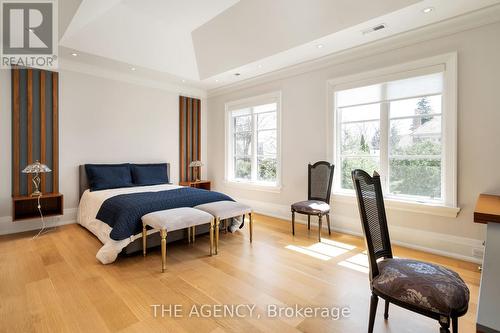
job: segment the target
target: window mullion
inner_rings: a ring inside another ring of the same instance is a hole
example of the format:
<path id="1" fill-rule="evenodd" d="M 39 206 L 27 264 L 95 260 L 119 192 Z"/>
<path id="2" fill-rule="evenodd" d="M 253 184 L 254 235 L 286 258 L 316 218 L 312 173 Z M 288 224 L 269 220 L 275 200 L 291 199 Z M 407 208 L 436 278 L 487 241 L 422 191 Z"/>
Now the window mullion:
<path id="1" fill-rule="evenodd" d="M 230 179 L 234 179 L 236 174 L 235 169 L 236 164 L 235 162 L 236 148 L 235 150 L 236 145 L 236 141 L 235 126 L 235 119 L 232 112 L 228 112 L 229 121 L 228 119 L 229 125 L 229 139 L 230 143 L 228 149 L 230 157 L 228 160 L 228 164 L 229 176 Z"/>
<path id="2" fill-rule="evenodd" d="M 256 120 L 257 115 L 254 112 L 254 108 L 252 108 L 252 141 L 252 150 L 251 171 L 251 177 L 252 181 L 257 181 L 257 143 L 258 139 L 257 124 L 257 118 Z"/>
<path id="3" fill-rule="evenodd" d="M 382 178 L 382 185 L 385 193 L 389 193 L 388 188 L 389 190 L 389 139 L 390 133 L 389 126 L 390 103 L 384 102 L 380 104 L 380 166 L 380 170 Z M 386 99 L 387 92 L 387 88 L 386 84 L 382 84 L 381 89 L 382 99 Z"/>

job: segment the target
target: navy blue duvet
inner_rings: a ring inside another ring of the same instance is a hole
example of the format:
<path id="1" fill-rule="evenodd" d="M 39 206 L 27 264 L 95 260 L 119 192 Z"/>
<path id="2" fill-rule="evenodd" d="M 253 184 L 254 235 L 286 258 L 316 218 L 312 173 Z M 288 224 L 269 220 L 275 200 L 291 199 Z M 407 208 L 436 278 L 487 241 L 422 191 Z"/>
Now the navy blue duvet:
<path id="1" fill-rule="evenodd" d="M 108 224 L 112 229 L 110 234 L 110 238 L 117 241 L 125 239 L 142 231 L 142 216 L 152 212 L 182 207 L 193 207 L 202 204 L 220 201 L 235 201 L 225 194 L 217 192 L 187 187 L 177 189 L 154 192 L 144 192 L 118 195 L 104 201 L 97 214 L 96 218 Z"/>

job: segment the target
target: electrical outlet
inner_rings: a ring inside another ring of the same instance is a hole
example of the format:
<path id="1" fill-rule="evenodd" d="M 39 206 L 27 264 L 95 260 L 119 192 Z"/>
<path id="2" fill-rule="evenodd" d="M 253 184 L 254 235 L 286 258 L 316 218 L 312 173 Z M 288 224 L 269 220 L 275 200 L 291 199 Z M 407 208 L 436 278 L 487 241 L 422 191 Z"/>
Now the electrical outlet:
<path id="1" fill-rule="evenodd" d="M 484 249 L 482 248 L 474 248 L 473 247 L 472 252 L 473 257 L 482 259 L 484 255 Z"/>

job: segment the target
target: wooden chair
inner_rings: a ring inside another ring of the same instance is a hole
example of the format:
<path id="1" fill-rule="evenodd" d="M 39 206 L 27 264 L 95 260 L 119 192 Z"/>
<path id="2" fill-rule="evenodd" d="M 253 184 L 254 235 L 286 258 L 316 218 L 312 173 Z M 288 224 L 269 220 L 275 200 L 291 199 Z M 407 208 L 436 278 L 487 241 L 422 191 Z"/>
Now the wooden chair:
<path id="1" fill-rule="evenodd" d="M 439 321 L 441 327 L 439 332 L 449 332 L 450 322 L 454 333 L 458 333 L 458 318 L 467 312 L 469 299 L 469 289 L 457 273 L 442 266 L 409 259 L 397 259 L 393 258 L 380 180 L 380 176 L 375 172 L 373 178 L 363 170 L 353 170 L 352 176 L 358 201 L 359 212 L 365 237 L 369 261 L 369 270 L 370 286 L 372 291 L 368 329 L 369 333 L 373 332 L 376 311 L 379 297 L 385 300 L 385 306 L 384 319 L 388 318 L 389 302 L 396 305 Z"/>
<path id="2" fill-rule="evenodd" d="M 326 216 L 329 234 L 331 234 L 330 225 L 330 207 L 329 203 L 334 171 L 334 165 L 324 161 L 320 161 L 308 166 L 308 200 L 295 203 L 291 205 L 292 219 L 292 234 L 295 235 L 295 213 L 304 214 L 308 216 L 308 230 L 310 230 L 310 215 L 318 216 L 318 238 L 321 243 L 322 216 Z"/>

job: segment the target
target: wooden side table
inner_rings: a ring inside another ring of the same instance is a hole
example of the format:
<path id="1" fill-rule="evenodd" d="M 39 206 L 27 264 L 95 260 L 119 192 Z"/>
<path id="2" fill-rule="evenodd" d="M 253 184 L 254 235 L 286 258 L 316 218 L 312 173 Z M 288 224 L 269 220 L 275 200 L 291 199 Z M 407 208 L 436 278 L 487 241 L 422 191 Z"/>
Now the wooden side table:
<path id="1" fill-rule="evenodd" d="M 24 196 L 13 197 L 13 220 L 15 221 L 27 219 L 39 218 L 38 203 L 38 197 Z M 44 217 L 63 215 L 63 195 L 59 193 L 44 193 L 40 198 L 41 207 Z"/>
<path id="2" fill-rule="evenodd" d="M 201 180 L 199 181 L 185 181 L 179 182 L 179 185 L 202 189 L 211 191 L 211 181 L 207 180 Z"/>
<path id="3" fill-rule="evenodd" d="M 481 275 L 480 292 L 477 314 L 477 320 L 476 324 L 477 332 L 500 332 L 500 318 L 498 315 L 498 310 L 500 306 L 500 290 L 499 286 L 500 266 L 500 262 L 498 259 L 500 255 L 500 196 L 496 195 L 481 194 L 478 199 L 474 213 L 474 223 L 487 224 L 487 231 L 485 251 Z"/>

